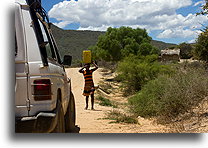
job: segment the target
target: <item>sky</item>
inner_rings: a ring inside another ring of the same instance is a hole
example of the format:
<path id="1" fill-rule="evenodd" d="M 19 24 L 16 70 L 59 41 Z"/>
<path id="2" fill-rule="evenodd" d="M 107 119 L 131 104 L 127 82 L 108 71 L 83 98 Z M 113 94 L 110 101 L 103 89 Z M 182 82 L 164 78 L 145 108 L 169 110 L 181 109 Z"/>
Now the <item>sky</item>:
<path id="1" fill-rule="evenodd" d="M 196 12 L 200 12 L 203 4 L 205 0 L 42 0 L 42 4 L 45 9 L 48 13 L 51 22 L 63 29 L 68 30 L 83 30 L 102 31 L 106 31 L 108 27 L 112 27 L 117 28 L 123 26 L 128 26 L 134 28 L 145 28 L 152 39 L 166 42 L 170 43 L 174 43 L 178 44 L 184 42 L 191 43 L 195 42 L 198 35 L 204 27 L 208 25 L 208 17 L 202 15 L 196 16 Z"/>

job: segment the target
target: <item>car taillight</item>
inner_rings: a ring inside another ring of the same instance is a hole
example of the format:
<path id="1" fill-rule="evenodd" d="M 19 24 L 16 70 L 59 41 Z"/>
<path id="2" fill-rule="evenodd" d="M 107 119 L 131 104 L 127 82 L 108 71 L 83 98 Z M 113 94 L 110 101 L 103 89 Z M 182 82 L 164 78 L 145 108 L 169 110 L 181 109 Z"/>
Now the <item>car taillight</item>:
<path id="1" fill-rule="evenodd" d="M 52 93 L 51 90 L 51 81 L 48 79 L 41 79 L 37 80 L 34 80 L 33 87 L 34 85 L 34 94 L 33 92 L 34 100 L 37 101 L 51 100 Z"/>

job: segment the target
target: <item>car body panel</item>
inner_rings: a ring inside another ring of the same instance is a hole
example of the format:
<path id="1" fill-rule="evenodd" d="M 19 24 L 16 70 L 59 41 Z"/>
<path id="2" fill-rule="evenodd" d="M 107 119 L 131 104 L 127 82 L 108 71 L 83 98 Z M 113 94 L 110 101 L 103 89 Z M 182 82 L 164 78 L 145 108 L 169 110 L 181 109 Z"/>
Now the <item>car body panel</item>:
<path id="1" fill-rule="evenodd" d="M 16 0 L 15 5 L 15 33 L 16 37 L 17 51 L 15 57 L 16 78 L 15 89 L 15 117 L 18 119 L 31 119 L 28 117 L 34 117 L 41 113 L 45 115 L 44 113 L 48 113 L 49 112 L 54 113 L 54 111 L 57 107 L 57 103 L 58 95 L 61 95 L 61 101 L 64 113 L 64 115 L 67 111 L 67 108 L 69 103 L 71 86 L 70 79 L 68 79 L 63 65 L 55 59 L 48 59 L 48 64 L 47 66 L 43 64 L 43 58 L 40 51 L 41 49 L 39 46 L 33 20 L 30 13 L 30 8 L 27 4 L 25 0 Z M 49 79 L 51 83 L 52 96 L 51 100 L 37 101 L 34 98 L 34 81 L 40 79 Z"/>

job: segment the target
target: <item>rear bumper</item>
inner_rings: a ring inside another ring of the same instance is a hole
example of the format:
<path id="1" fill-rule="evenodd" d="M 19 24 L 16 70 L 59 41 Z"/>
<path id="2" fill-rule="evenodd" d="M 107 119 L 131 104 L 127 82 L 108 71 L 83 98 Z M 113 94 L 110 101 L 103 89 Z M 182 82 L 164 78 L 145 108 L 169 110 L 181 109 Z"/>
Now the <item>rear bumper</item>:
<path id="1" fill-rule="evenodd" d="M 57 113 L 49 113 L 41 112 L 35 116 L 29 117 L 15 118 L 15 132 L 18 133 L 48 133 L 52 132 L 55 127 L 57 123 L 58 117 Z"/>

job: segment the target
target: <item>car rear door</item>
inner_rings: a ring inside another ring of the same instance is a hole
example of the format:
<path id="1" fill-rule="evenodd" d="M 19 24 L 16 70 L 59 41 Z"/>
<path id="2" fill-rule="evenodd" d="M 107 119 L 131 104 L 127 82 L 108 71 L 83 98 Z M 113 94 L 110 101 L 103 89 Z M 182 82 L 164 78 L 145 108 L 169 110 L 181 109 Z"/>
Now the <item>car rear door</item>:
<path id="1" fill-rule="evenodd" d="M 25 36 L 23 19 L 21 7 L 23 7 L 19 4 L 15 3 L 15 70 L 16 74 L 15 85 L 15 116 L 17 117 L 28 116 L 28 105 L 29 101 L 28 92 L 28 65 L 26 55 L 26 49 Z"/>

